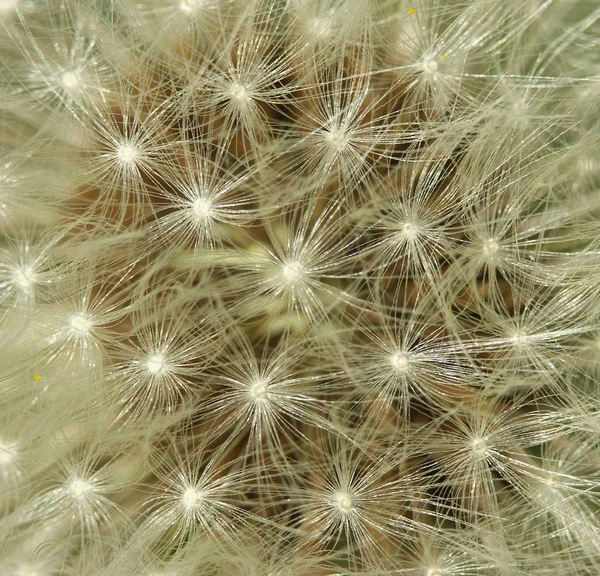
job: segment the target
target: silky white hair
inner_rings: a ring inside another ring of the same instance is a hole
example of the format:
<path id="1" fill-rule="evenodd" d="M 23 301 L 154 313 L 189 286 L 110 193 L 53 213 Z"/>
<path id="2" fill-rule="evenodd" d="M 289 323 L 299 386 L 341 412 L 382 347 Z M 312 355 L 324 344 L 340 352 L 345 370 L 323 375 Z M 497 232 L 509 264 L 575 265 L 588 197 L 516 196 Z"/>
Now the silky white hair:
<path id="1" fill-rule="evenodd" d="M 589 576 L 600 570 L 600 369 L 600 131 L 600 8 L 589 0 L 0 0 L 0 573 L 10 575 L 400 576 Z"/>

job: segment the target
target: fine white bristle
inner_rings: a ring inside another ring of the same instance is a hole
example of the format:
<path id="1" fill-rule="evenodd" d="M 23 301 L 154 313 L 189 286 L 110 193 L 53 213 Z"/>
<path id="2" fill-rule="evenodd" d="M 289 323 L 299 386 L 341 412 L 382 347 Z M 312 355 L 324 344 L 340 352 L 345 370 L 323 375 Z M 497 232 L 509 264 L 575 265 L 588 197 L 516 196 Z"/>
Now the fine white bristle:
<path id="1" fill-rule="evenodd" d="M 591 0 L 0 0 L 0 576 L 593 576 L 600 570 L 600 7 Z"/>

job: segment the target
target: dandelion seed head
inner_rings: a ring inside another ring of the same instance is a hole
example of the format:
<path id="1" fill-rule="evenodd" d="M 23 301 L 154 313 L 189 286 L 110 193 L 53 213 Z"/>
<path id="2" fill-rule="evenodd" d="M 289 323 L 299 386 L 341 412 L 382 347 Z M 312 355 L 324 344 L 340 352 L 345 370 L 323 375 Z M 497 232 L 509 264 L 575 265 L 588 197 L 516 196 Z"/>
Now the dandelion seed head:
<path id="1" fill-rule="evenodd" d="M 527 335 L 525 331 L 521 329 L 517 329 L 511 333 L 509 338 L 514 347 L 519 347 L 526 343 Z"/>
<path id="2" fill-rule="evenodd" d="M 20 0 L 0 0 L 0 17 L 6 16 L 11 13 L 16 11 Z"/>
<path id="3" fill-rule="evenodd" d="M 517 116 L 521 118 L 526 117 L 527 113 L 528 106 L 526 101 L 521 97 L 515 95 L 511 103 L 511 108 L 513 113 Z"/>
<path id="4" fill-rule="evenodd" d="M 61 82 L 64 87 L 68 90 L 73 90 L 80 89 L 81 85 L 80 81 L 76 72 L 71 70 L 66 70 L 68 71 L 63 72 L 61 76 Z"/>
<path id="5" fill-rule="evenodd" d="M 549 472 L 546 477 L 545 482 L 546 486 L 547 484 L 548 489 L 555 493 L 558 492 L 556 474 L 552 472 Z"/>
<path id="6" fill-rule="evenodd" d="M 183 505 L 186 510 L 192 510 L 197 508 L 203 496 L 202 492 L 195 487 L 189 485 L 184 491 L 181 497 L 181 501 Z"/>
<path id="7" fill-rule="evenodd" d="M 417 237 L 420 232 L 420 228 L 418 224 L 412 221 L 408 221 L 403 224 L 399 233 L 399 237 L 402 239 L 413 239 Z"/>
<path id="8" fill-rule="evenodd" d="M 238 106 L 242 107 L 248 104 L 252 100 L 250 91 L 247 86 L 238 81 L 234 81 L 231 85 L 229 89 L 228 94 L 232 101 L 236 103 Z"/>
<path id="9" fill-rule="evenodd" d="M 159 354 L 152 354 L 148 359 L 146 364 L 149 372 L 154 375 L 158 376 L 164 373 L 166 369 L 166 360 L 164 356 Z"/>
<path id="10" fill-rule="evenodd" d="M 541 481 L 542 484 L 536 496 L 550 505 L 554 504 L 561 499 L 560 491 L 555 472 L 547 472 L 542 476 Z"/>
<path id="11" fill-rule="evenodd" d="M 471 449 L 474 455 L 480 457 L 486 455 L 488 448 L 487 442 L 485 438 L 481 437 L 474 437 L 471 443 Z"/>
<path id="12" fill-rule="evenodd" d="M 422 67 L 424 73 L 428 75 L 433 75 L 438 72 L 439 67 L 438 63 L 435 59 L 431 58 L 424 61 Z"/>
<path id="13" fill-rule="evenodd" d="M 346 146 L 347 138 L 345 132 L 341 129 L 335 128 L 330 130 L 325 133 L 325 138 L 328 143 L 335 151 L 339 152 Z"/>
<path id="14" fill-rule="evenodd" d="M 16 569 L 15 576 L 43 576 L 43 572 L 40 571 L 36 568 L 29 565 L 23 565 Z"/>
<path id="15" fill-rule="evenodd" d="M 409 356 L 406 352 L 395 352 L 391 357 L 390 361 L 392 366 L 396 372 L 401 373 L 406 372 L 409 366 L 410 361 Z"/>
<path id="16" fill-rule="evenodd" d="M 282 278 L 285 284 L 289 286 L 295 286 L 305 273 L 301 265 L 297 262 L 292 261 L 286 263 L 282 266 L 281 273 Z"/>
<path id="17" fill-rule="evenodd" d="M 91 322 L 87 316 L 83 314 L 79 314 L 71 317 L 69 324 L 71 331 L 76 334 L 81 336 L 85 335 L 89 333 L 91 328 Z"/>
<path id="18" fill-rule="evenodd" d="M 310 20 L 308 27 L 308 36 L 315 41 L 325 38 L 330 35 L 332 31 L 332 27 L 331 23 L 330 18 L 324 17 L 315 17 Z"/>
<path id="19" fill-rule="evenodd" d="M 69 493 L 74 497 L 79 500 L 83 499 L 93 488 L 92 484 L 87 481 L 77 478 L 70 482 L 68 489 Z"/>
<path id="20" fill-rule="evenodd" d="M 593 174 L 596 170 L 597 165 L 597 161 L 593 158 L 589 156 L 582 157 L 577 160 L 577 169 L 580 175 L 584 176 L 586 175 Z"/>
<path id="21" fill-rule="evenodd" d="M 336 504 L 341 512 L 346 513 L 350 511 L 353 507 L 353 501 L 350 495 L 344 492 L 345 493 L 339 493 L 336 497 Z"/>
<path id="22" fill-rule="evenodd" d="M 266 382 L 259 380 L 250 386 L 249 391 L 250 396 L 256 401 L 261 401 L 266 399 L 268 395 L 268 387 Z"/>
<path id="23" fill-rule="evenodd" d="M 180 0 L 56 1 L 0 0 L 0 59 L 5 113 L 0 144 L 0 358 L 3 401 L 0 431 L 0 516 L 14 558 L 0 558 L 0 573 L 28 576 L 115 571 L 168 576 L 184 571 L 206 574 L 377 574 L 385 570 L 427 576 L 504 573 L 583 573 L 598 563 L 597 421 L 600 338 L 595 328 L 600 306 L 595 281 L 600 233 L 597 192 L 597 16 L 588 0 L 513 2 L 433 0 Z"/>
<path id="24" fill-rule="evenodd" d="M 22 266 L 15 270 L 13 274 L 13 282 L 25 291 L 30 291 L 36 282 L 37 280 L 36 274 L 31 266 Z"/>
<path id="25" fill-rule="evenodd" d="M 15 443 L 8 443 L 0 439 L 0 467 L 8 466 L 14 462 L 17 456 L 17 449 Z"/>
<path id="26" fill-rule="evenodd" d="M 191 14 L 195 12 L 202 6 L 203 0 L 181 0 L 179 7 L 182 12 L 189 14 Z"/>
<path id="27" fill-rule="evenodd" d="M 210 218 L 213 210 L 212 204 L 207 198 L 199 197 L 193 203 L 192 208 L 193 212 L 196 217 L 198 221 L 203 222 Z"/>
<path id="28" fill-rule="evenodd" d="M 487 257 L 491 259 L 499 252 L 500 248 L 500 243 L 494 238 L 490 238 L 483 242 L 482 248 L 483 254 Z"/>
<path id="29" fill-rule="evenodd" d="M 117 154 L 118 158 L 122 163 L 127 165 L 131 165 L 135 164 L 140 155 L 139 151 L 133 144 L 129 143 L 123 143 L 118 147 Z"/>

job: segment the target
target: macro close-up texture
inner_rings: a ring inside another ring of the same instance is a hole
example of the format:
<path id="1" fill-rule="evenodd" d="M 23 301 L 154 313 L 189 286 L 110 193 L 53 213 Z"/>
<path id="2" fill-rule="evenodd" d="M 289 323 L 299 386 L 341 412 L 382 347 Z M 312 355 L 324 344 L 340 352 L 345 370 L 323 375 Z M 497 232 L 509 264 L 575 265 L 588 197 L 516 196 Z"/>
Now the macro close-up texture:
<path id="1" fill-rule="evenodd" d="M 0 0 L 0 576 L 596 576 L 600 570 L 600 6 L 597 0 Z"/>

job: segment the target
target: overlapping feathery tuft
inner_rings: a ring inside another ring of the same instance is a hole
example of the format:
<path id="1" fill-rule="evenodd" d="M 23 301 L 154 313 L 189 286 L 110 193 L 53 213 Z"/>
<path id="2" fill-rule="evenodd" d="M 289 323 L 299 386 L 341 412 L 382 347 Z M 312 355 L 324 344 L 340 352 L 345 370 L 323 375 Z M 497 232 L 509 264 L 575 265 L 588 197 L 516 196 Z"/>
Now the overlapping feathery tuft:
<path id="1" fill-rule="evenodd" d="M 600 131 L 600 8 L 588 0 L 0 0 L 0 574 L 12 576 L 195 576 L 593 576 L 600 570 Z"/>

